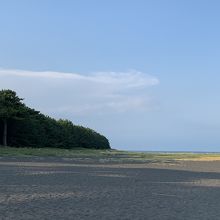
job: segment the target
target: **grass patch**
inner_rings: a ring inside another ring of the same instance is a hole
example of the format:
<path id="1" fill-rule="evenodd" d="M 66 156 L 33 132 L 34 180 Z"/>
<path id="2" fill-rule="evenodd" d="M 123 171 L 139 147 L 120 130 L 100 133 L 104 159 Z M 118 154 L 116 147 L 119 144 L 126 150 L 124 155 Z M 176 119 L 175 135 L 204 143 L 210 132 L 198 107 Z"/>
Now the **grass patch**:
<path id="1" fill-rule="evenodd" d="M 79 158 L 83 158 L 109 161 L 122 162 L 146 162 L 148 161 L 161 162 L 185 160 L 194 161 L 209 161 L 220 160 L 220 153 L 213 154 L 205 153 L 164 153 L 152 153 L 134 152 L 114 150 L 108 150 L 86 149 L 79 148 L 75 149 L 69 149 L 47 148 L 24 148 L 4 147 L 0 146 L 0 156 L 29 157 L 33 156 L 40 157 L 45 157 L 49 156 L 54 157 L 62 157 Z"/>
<path id="2" fill-rule="evenodd" d="M 69 149 L 49 148 L 30 148 L 26 147 L 24 148 L 4 147 L 0 147 L 0 156 L 45 156 L 65 157 L 87 156 L 96 156 L 101 155 L 104 153 L 108 154 L 108 151 L 106 150 L 85 149 L 80 148 L 74 149 Z"/>

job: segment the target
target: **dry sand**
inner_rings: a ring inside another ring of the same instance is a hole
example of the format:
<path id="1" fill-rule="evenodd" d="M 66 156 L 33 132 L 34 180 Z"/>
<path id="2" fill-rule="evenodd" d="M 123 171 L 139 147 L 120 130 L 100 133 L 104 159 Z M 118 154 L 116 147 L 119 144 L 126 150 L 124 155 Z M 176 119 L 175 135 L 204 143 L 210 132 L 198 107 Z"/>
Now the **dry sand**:
<path id="1" fill-rule="evenodd" d="M 68 219 L 74 220 L 83 219 L 95 220 L 100 219 L 116 219 L 171 220 L 187 219 L 209 220 L 220 220 L 220 161 L 178 161 L 170 163 L 132 163 L 128 164 L 122 163 L 103 163 L 93 162 L 87 163 L 61 158 L 17 158 L 5 157 L 0 159 L 0 220 L 14 219 L 17 220 L 35 219 L 44 220 L 51 219 L 55 220 Z"/>

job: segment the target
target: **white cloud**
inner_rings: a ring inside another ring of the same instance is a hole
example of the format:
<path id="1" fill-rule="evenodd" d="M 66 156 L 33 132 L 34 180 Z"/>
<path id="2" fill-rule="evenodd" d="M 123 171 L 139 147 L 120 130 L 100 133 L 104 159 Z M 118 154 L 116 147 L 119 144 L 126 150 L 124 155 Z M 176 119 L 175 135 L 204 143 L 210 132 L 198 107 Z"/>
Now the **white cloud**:
<path id="1" fill-rule="evenodd" d="M 138 71 L 120 72 L 100 72 L 88 74 L 54 72 L 50 71 L 40 72 L 17 70 L 0 69 L 0 89 L 12 89 L 17 91 L 20 96 L 25 98 L 25 103 L 48 114 L 56 114 L 62 116 L 62 114 L 76 115 L 81 114 L 95 114 L 116 113 L 132 111 L 146 110 L 152 107 L 152 101 L 148 93 L 147 89 L 151 86 L 159 84 L 159 80 L 157 78 Z"/>

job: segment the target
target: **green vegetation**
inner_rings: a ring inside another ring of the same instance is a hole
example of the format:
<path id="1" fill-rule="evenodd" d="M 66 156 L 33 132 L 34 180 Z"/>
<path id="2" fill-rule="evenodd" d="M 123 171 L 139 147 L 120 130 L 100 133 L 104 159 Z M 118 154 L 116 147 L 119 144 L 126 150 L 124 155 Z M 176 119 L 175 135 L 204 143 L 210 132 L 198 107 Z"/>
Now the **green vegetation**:
<path id="1" fill-rule="evenodd" d="M 4 147 L 0 147 L 0 156 L 5 156 L 26 157 L 33 156 L 42 157 L 46 156 L 61 157 L 75 158 L 88 159 L 96 160 L 104 162 L 134 162 L 138 163 L 151 162 L 169 162 L 181 160 L 203 160 L 207 161 L 212 160 L 220 160 L 220 154 L 210 154 L 202 153 L 204 154 L 190 153 L 147 153 L 149 152 L 144 153 L 134 152 L 122 151 L 107 149 L 92 149 L 78 148 L 70 149 L 48 148 L 22 148 Z"/>
<path id="2" fill-rule="evenodd" d="M 1 147 L 0 150 L 0 156 L 45 156 L 64 157 L 79 157 L 86 156 L 84 157 L 91 156 L 98 156 L 106 154 L 112 150 L 107 150 L 79 148 L 69 149 L 49 148 L 32 148 L 22 147 L 18 148 L 12 147 Z"/>
<path id="3" fill-rule="evenodd" d="M 23 99 L 19 98 L 14 91 L 8 90 L 0 90 L 0 134 L 2 138 L 0 140 L 0 145 L 6 146 L 21 147 L 27 147 L 37 148 L 40 146 L 44 148 L 48 147 L 63 148 L 69 149 L 74 148 L 84 148 L 107 149 L 111 149 L 107 138 L 91 129 L 80 126 L 74 125 L 71 121 L 67 120 L 56 120 L 44 115 L 37 111 L 26 106 L 22 101 Z"/>

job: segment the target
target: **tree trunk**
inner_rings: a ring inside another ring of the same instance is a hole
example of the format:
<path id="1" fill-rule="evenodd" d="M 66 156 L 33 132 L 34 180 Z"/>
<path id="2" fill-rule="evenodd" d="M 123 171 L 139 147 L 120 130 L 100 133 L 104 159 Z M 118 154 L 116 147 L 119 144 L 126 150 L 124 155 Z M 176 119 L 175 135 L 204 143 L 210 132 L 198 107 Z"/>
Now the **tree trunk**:
<path id="1" fill-rule="evenodd" d="M 7 132 L 8 128 L 6 127 L 8 127 L 7 123 L 7 119 L 4 119 L 3 124 L 4 122 L 3 135 L 3 146 L 7 146 Z"/>

